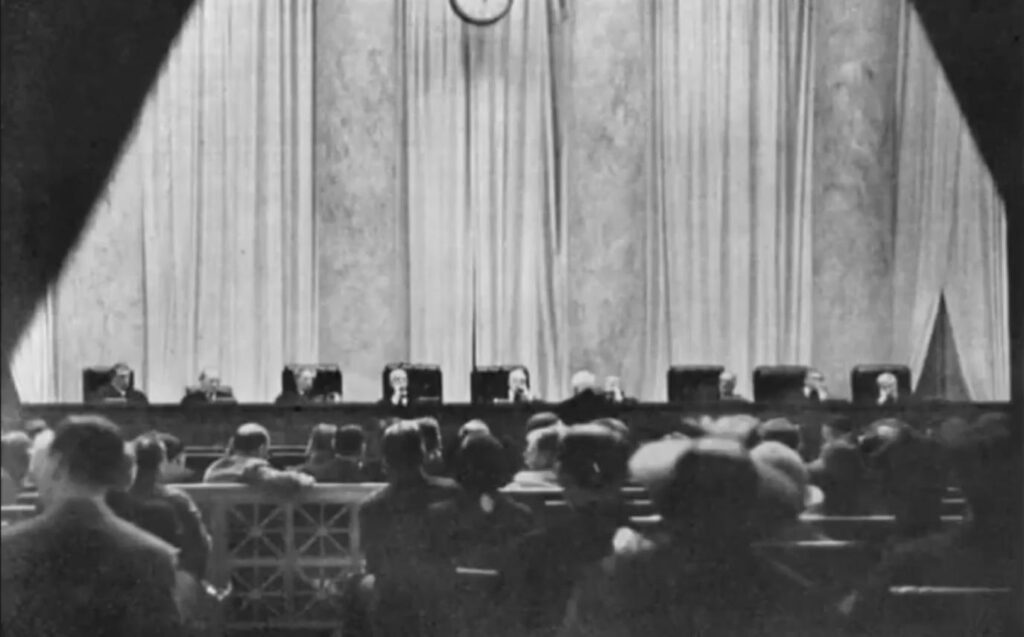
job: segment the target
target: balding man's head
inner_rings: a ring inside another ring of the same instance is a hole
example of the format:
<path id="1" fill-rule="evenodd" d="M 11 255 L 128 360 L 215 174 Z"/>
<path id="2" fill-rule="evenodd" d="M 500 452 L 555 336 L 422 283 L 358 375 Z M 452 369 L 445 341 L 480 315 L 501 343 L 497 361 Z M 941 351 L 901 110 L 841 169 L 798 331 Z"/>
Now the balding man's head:
<path id="1" fill-rule="evenodd" d="M 582 370 L 577 372 L 572 376 L 571 383 L 573 394 L 578 394 L 587 390 L 594 390 L 596 387 L 596 376 L 591 372 L 586 370 Z"/>
<path id="2" fill-rule="evenodd" d="M 219 370 L 212 368 L 204 368 L 199 375 L 199 383 L 204 392 L 215 392 L 219 387 L 221 383 L 221 378 Z"/>
<path id="3" fill-rule="evenodd" d="M 270 435 L 266 428 L 257 423 L 247 423 L 238 427 L 232 439 L 231 448 L 232 453 L 246 456 L 263 457 L 267 455 L 270 442 Z"/>

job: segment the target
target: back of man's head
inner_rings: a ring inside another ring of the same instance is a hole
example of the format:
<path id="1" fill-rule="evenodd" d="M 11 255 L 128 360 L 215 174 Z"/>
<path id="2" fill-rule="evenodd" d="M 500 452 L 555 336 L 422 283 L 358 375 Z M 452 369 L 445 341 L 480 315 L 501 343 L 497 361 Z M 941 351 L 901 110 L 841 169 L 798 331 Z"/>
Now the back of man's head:
<path id="1" fill-rule="evenodd" d="M 561 421 L 558 415 L 552 412 L 538 412 L 529 417 L 526 423 L 525 430 L 527 435 L 536 430 L 545 429 L 553 425 L 559 424 Z"/>
<path id="2" fill-rule="evenodd" d="M 20 431 L 13 431 L 5 434 L 0 439 L 2 451 L 0 455 L 0 466 L 16 479 L 20 480 L 28 470 L 32 440 L 27 433 Z"/>
<path id="3" fill-rule="evenodd" d="M 162 441 L 158 435 L 151 433 L 147 433 L 135 439 L 132 444 L 137 468 L 137 474 L 136 481 L 147 479 L 155 479 L 159 473 L 161 466 L 166 459 L 166 450 Z"/>
<path id="4" fill-rule="evenodd" d="M 758 503 L 761 481 L 748 453 L 739 441 L 712 437 L 697 439 L 662 440 L 641 447 L 629 462 L 634 481 L 648 488 L 659 512 L 672 529 L 693 536 L 694 540 L 712 543 L 733 540 L 745 540 L 751 533 L 749 522 L 752 512 Z"/>
<path id="5" fill-rule="evenodd" d="M 441 447 L 441 432 L 439 423 L 437 419 L 432 417 L 423 417 L 416 420 L 422 438 L 424 449 L 427 454 L 437 453 Z"/>
<path id="6" fill-rule="evenodd" d="M 785 418 L 773 418 L 759 425 L 758 430 L 759 438 L 761 442 L 771 441 L 778 442 L 796 451 L 800 451 L 802 444 L 802 436 L 801 429 Z"/>
<path id="7" fill-rule="evenodd" d="M 390 426 L 385 430 L 381 444 L 382 457 L 388 470 L 398 474 L 407 474 L 421 471 L 425 455 L 423 441 L 419 424 L 415 421 L 402 421 Z"/>
<path id="8" fill-rule="evenodd" d="M 270 435 L 266 428 L 257 423 L 247 423 L 238 427 L 232 439 L 231 446 L 231 452 L 235 454 L 250 456 L 258 455 L 265 452 L 270 443 Z"/>
<path id="9" fill-rule="evenodd" d="M 630 451 L 628 442 L 619 434 L 606 426 L 597 424 L 585 424 L 570 427 L 560 441 L 557 457 L 559 477 L 560 482 L 584 489 L 599 490 L 612 488 L 616 489 L 623 484 L 627 476 Z"/>
<path id="10" fill-rule="evenodd" d="M 350 424 L 339 428 L 335 436 L 335 450 L 339 455 L 349 457 L 362 455 L 365 443 L 365 435 L 363 429 L 360 425 Z"/>
<path id="11" fill-rule="evenodd" d="M 49 457 L 64 474 L 66 479 L 82 487 L 103 490 L 127 486 L 133 464 L 118 426 L 101 415 L 68 416 L 54 429 L 54 436 L 48 450 Z"/>
<path id="12" fill-rule="evenodd" d="M 321 423 L 314 426 L 311 432 L 310 437 L 308 442 L 307 453 L 332 453 L 334 450 L 335 435 L 337 431 L 337 427 L 333 424 Z"/>
<path id="13" fill-rule="evenodd" d="M 160 432 L 157 434 L 164 446 L 166 454 L 166 458 L 168 462 L 175 462 L 181 455 L 185 448 L 183 444 L 179 438 L 172 434 L 164 432 Z"/>

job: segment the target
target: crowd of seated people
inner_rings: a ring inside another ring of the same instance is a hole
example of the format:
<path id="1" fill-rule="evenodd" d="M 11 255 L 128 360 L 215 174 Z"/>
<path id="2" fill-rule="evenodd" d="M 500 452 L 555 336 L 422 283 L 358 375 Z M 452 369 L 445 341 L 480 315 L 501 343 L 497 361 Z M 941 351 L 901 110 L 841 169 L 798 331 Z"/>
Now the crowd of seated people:
<path id="1" fill-rule="evenodd" d="M 366 569 L 352 578 L 343 620 L 346 635 L 733 635 L 830 634 L 839 629 L 875 630 L 893 585 L 982 586 L 1019 591 L 1021 522 L 1020 450 L 1009 444 L 1010 421 L 994 414 L 970 423 L 953 418 L 931 437 L 895 420 L 882 420 L 861 431 L 841 417 L 823 424 L 821 454 L 805 463 L 800 429 L 784 418 L 740 416 L 685 422 L 661 440 L 637 441 L 625 422 L 595 415 L 586 403 L 565 418 L 550 412 L 531 415 L 525 430 L 526 450 L 520 463 L 482 421 L 468 421 L 447 446 L 434 419 L 385 421 L 379 432 L 380 466 L 367 461 L 367 437 L 359 426 L 316 425 L 311 432 L 306 461 L 293 469 L 277 470 L 267 461 L 271 435 L 255 422 L 238 427 L 223 457 L 206 468 L 204 482 L 243 484 L 284 498 L 316 483 L 387 482 L 361 505 L 359 520 Z M 129 630 L 146 619 L 146 634 L 179 634 L 201 609 L 210 543 L 201 515 L 186 493 L 169 485 L 182 475 L 183 448 L 175 437 L 151 432 L 125 444 L 116 426 L 97 416 L 68 419 L 52 430 L 40 425 L 4 436 L 3 474 L 22 489 L 37 487 L 41 512 L 35 519 L 3 530 L 3 634 L 144 634 L 88 631 L 89 622 L 106 621 Z M 830 598 L 760 552 L 762 543 L 816 542 L 830 538 L 801 515 L 811 511 L 832 515 L 894 513 L 897 525 L 883 560 L 860 587 L 842 598 Z M 559 489 L 566 504 L 564 514 L 548 520 L 517 501 L 506 485 L 525 493 L 533 489 Z M 960 485 L 970 507 L 966 523 L 950 531 L 941 526 L 941 497 L 951 480 Z M 636 526 L 623 495 L 626 486 L 645 488 L 661 521 L 656 527 Z M 64 593 L 78 601 L 46 615 L 46 604 Z M 1016 627 L 1020 617 L 996 612 L 996 624 Z"/>

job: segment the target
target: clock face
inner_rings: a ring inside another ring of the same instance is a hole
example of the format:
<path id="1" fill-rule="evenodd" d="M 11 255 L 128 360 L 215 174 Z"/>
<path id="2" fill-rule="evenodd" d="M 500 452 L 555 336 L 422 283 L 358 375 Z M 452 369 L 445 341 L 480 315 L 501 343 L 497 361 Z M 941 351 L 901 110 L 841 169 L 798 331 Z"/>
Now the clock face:
<path id="1" fill-rule="evenodd" d="M 450 4 L 453 10 L 462 20 L 475 25 L 483 26 L 495 23 L 505 16 L 511 8 L 513 0 L 450 0 Z"/>

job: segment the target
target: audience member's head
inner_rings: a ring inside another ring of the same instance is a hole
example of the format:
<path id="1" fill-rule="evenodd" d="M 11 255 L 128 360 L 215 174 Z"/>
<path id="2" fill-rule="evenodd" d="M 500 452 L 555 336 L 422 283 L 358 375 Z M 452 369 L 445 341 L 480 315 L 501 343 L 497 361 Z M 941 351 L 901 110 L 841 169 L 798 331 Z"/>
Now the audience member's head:
<path id="1" fill-rule="evenodd" d="M 722 417 L 705 422 L 705 429 L 708 436 L 718 438 L 734 440 L 738 442 L 748 449 L 756 445 L 759 440 L 758 428 L 760 421 L 755 417 L 743 414 L 736 414 Z"/>
<path id="2" fill-rule="evenodd" d="M 127 364 L 120 362 L 113 365 L 110 384 L 120 392 L 125 392 L 131 387 L 133 371 Z"/>
<path id="3" fill-rule="evenodd" d="M 761 477 L 761 509 L 766 515 L 768 523 L 795 521 L 806 508 L 822 503 L 823 496 L 817 488 L 810 485 L 808 470 L 799 454 L 789 446 L 777 441 L 767 441 L 759 444 L 750 451 L 750 456 Z"/>
<path id="4" fill-rule="evenodd" d="M 425 455 L 424 444 L 419 423 L 415 421 L 401 421 L 390 426 L 385 430 L 381 444 L 382 458 L 390 480 L 400 479 L 412 475 L 422 474 Z"/>
<path id="5" fill-rule="evenodd" d="M 563 425 L 556 424 L 543 428 L 530 431 L 526 438 L 526 447 L 524 451 L 524 463 L 527 469 L 535 471 L 542 471 L 554 469 L 560 440 L 564 430 Z"/>
<path id="6" fill-rule="evenodd" d="M 45 431 L 49 430 L 49 426 L 45 420 L 37 418 L 26 420 L 23 428 L 25 432 L 30 438 L 34 440 L 36 436 Z"/>
<path id="7" fill-rule="evenodd" d="M 545 429 L 551 426 L 561 424 L 561 420 L 559 416 L 552 412 L 538 412 L 529 417 L 526 423 L 525 430 L 527 435 L 536 430 Z"/>
<path id="8" fill-rule="evenodd" d="M 117 426 L 103 416 L 69 416 L 56 427 L 50 444 L 43 450 L 37 474 L 40 498 L 47 506 L 64 499 L 101 499 L 108 490 L 126 488 L 131 480 L 134 462 Z"/>
<path id="9" fill-rule="evenodd" d="M 158 481 L 167 460 L 167 454 L 166 449 L 159 435 L 151 432 L 140 436 L 133 440 L 131 445 L 136 467 L 135 485 L 146 486 L 151 486 Z"/>
<path id="10" fill-rule="evenodd" d="M 597 419 L 592 423 L 604 427 L 618 436 L 628 445 L 632 445 L 632 434 L 628 426 L 620 419 L 609 417 Z"/>
<path id="11" fill-rule="evenodd" d="M 334 424 L 321 423 L 314 426 L 309 436 L 306 452 L 306 456 L 312 456 L 333 455 L 335 449 L 334 445 L 337 428 Z"/>
<path id="12" fill-rule="evenodd" d="M 802 436 L 800 428 L 785 418 L 773 418 L 759 425 L 758 430 L 759 437 L 761 441 L 775 441 L 783 444 L 795 451 L 800 452 L 802 448 Z"/>
<path id="13" fill-rule="evenodd" d="M 201 371 L 198 379 L 201 390 L 208 393 L 215 392 L 217 391 L 221 384 L 221 379 L 220 372 L 214 368 L 206 368 Z"/>
<path id="14" fill-rule="evenodd" d="M 839 416 L 826 421 L 821 428 L 822 442 L 827 443 L 836 442 L 841 440 L 849 442 L 853 442 L 857 432 L 857 428 L 853 420 L 845 416 Z"/>
<path id="15" fill-rule="evenodd" d="M 308 367 L 300 367 L 295 373 L 296 391 L 300 394 L 305 395 L 311 393 L 314 385 L 317 374 L 316 368 Z"/>
<path id="16" fill-rule="evenodd" d="M 421 417 L 417 421 L 423 440 L 424 449 L 429 459 L 438 456 L 441 452 L 442 442 L 440 425 L 437 419 L 433 417 Z"/>
<path id="17" fill-rule="evenodd" d="M 38 485 L 38 477 L 46 458 L 55 435 L 54 430 L 48 428 L 33 438 L 30 450 L 30 456 L 28 478 L 28 482 L 33 485 Z"/>
<path id="18" fill-rule="evenodd" d="M 749 521 L 758 504 L 761 491 L 760 477 L 746 449 L 738 441 L 713 437 L 694 439 L 661 440 L 642 446 L 633 456 L 629 464 L 633 480 L 647 488 L 668 530 L 674 535 L 682 537 L 684 543 L 707 547 L 718 545 L 735 546 L 748 542 L 754 533 Z"/>
<path id="19" fill-rule="evenodd" d="M 160 439 L 164 447 L 166 459 L 161 471 L 161 478 L 163 482 L 171 483 L 185 480 L 192 472 L 186 468 L 187 454 L 185 448 L 180 439 L 172 434 L 164 432 L 157 432 L 156 436 Z"/>
<path id="20" fill-rule="evenodd" d="M 628 463 L 630 451 L 628 444 L 621 436 L 607 427 L 595 424 L 584 424 L 569 427 L 562 438 L 558 447 L 556 468 L 558 481 L 564 490 L 566 501 L 572 506 L 578 507 L 616 500 L 620 497 L 620 490 L 628 475 Z"/>
<path id="21" fill-rule="evenodd" d="M 1012 439 L 1010 415 L 1001 413 L 987 413 L 971 424 L 962 419 L 952 419 L 942 426 L 939 435 L 947 449 L 954 473 L 968 502 L 975 527 L 984 533 L 999 533 L 1019 544 L 1019 536 L 1022 512 L 1021 483 L 1021 461 L 1020 444 Z"/>
<path id="22" fill-rule="evenodd" d="M 486 434 L 491 434 L 490 429 L 484 421 L 478 419 L 474 419 L 462 425 L 458 431 L 458 435 L 457 437 L 460 441 L 471 435 Z"/>
<path id="23" fill-rule="evenodd" d="M 720 397 L 726 398 L 734 396 L 737 380 L 734 373 L 727 371 L 723 371 L 719 376 L 718 383 Z"/>
<path id="24" fill-rule="evenodd" d="M 232 454 L 249 457 L 266 458 L 269 452 L 270 436 L 266 428 L 257 423 L 247 423 L 238 427 L 232 439 L 229 449 Z"/>
<path id="25" fill-rule="evenodd" d="M 477 433 L 463 439 L 456 455 L 455 464 L 455 479 L 468 493 L 476 495 L 493 493 L 508 483 L 510 477 L 504 448 L 498 440 L 488 433 Z"/>
<path id="26" fill-rule="evenodd" d="M 10 477 L 20 484 L 28 474 L 31 455 L 32 440 L 27 433 L 20 431 L 13 431 L 5 434 L 0 439 L 0 443 L 2 450 L 0 454 L 0 464 Z"/>
<path id="27" fill-rule="evenodd" d="M 861 450 L 869 457 L 881 457 L 880 451 L 909 434 L 911 428 L 906 422 L 893 418 L 886 418 L 872 422 L 866 430 L 860 440 Z"/>
<path id="28" fill-rule="evenodd" d="M 583 370 L 575 373 L 571 379 L 571 386 L 573 395 L 579 394 L 584 391 L 592 391 L 596 389 L 596 377 L 591 371 Z"/>
<path id="29" fill-rule="evenodd" d="M 350 424 L 338 428 L 334 438 L 334 443 L 335 451 L 339 456 L 353 458 L 362 458 L 365 452 L 366 442 L 366 438 L 363 429 L 360 425 Z"/>

